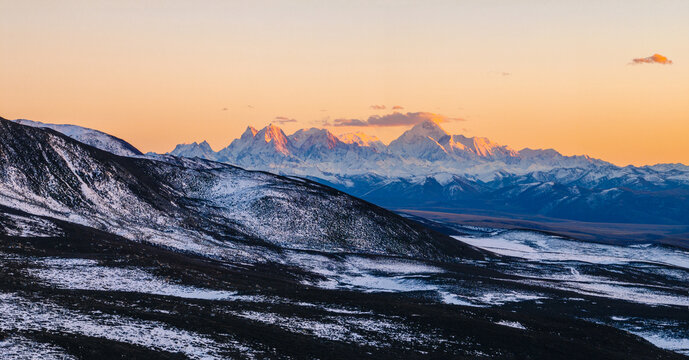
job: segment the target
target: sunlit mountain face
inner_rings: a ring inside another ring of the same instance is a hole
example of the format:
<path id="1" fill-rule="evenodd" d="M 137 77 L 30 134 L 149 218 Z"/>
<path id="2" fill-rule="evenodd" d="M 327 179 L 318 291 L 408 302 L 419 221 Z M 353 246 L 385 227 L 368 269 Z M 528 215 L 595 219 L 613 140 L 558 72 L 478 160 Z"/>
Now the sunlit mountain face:
<path id="1" fill-rule="evenodd" d="M 413 127 L 387 145 L 376 138 L 360 132 L 343 134 L 338 136 L 325 129 L 302 129 L 287 137 L 275 124 L 258 131 L 249 127 L 241 137 L 217 153 L 215 160 L 233 163 L 240 166 L 263 168 L 285 168 L 285 172 L 313 176 L 322 176 L 326 173 L 345 176 L 364 174 L 392 177 L 410 177 L 447 174 L 467 176 L 484 181 L 494 180 L 505 174 L 523 174 L 535 171 L 559 168 L 578 168 L 590 166 L 613 166 L 609 163 L 584 156 L 564 156 L 553 150 L 536 150 L 526 149 L 519 151 L 492 142 L 487 138 L 448 134 L 437 122 L 426 120 Z M 180 156 L 194 157 L 195 152 L 208 150 L 201 144 L 188 144 L 180 146 L 168 154 Z M 332 166 L 321 172 L 323 165 Z M 352 166 L 355 158 L 358 166 Z M 264 162 L 256 161 L 260 156 Z"/>
<path id="2" fill-rule="evenodd" d="M 342 134 L 338 136 L 338 139 L 343 142 L 349 144 L 355 143 L 362 147 L 371 147 L 379 151 L 383 151 L 386 145 L 379 139 L 375 136 L 370 136 L 360 131 L 359 132 L 349 133 Z"/>

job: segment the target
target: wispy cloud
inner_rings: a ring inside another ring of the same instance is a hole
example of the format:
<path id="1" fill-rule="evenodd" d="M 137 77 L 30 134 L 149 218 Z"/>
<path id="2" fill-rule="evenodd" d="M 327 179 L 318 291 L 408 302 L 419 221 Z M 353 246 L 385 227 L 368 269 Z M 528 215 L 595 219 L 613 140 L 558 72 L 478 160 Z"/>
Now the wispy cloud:
<path id="1" fill-rule="evenodd" d="M 309 123 L 317 125 L 317 126 L 328 127 L 333 125 L 330 120 L 330 116 L 326 116 L 318 120 L 313 120 L 309 122 Z"/>
<path id="2" fill-rule="evenodd" d="M 274 122 L 281 124 L 297 122 L 297 120 L 295 119 L 282 116 L 277 116 L 276 118 L 275 116 Z"/>
<path id="3" fill-rule="evenodd" d="M 386 106 L 384 105 L 371 105 L 370 108 L 374 110 L 385 110 L 386 108 Z"/>
<path id="4" fill-rule="evenodd" d="M 397 105 L 396 105 L 392 107 L 392 110 L 400 110 L 404 109 L 404 107 Z"/>
<path id="5" fill-rule="evenodd" d="M 657 53 L 653 55 L 648 57 L 642 58 L 636 58 L 632 59 L 632 64 L 657 64 L 670 65 L 674 63 L 666 57 Z"/>
<path id="6" fill-rule="evenodd" d="M 405 113 L 395 112 L 390 114 L 381 116 L 377 115 L 370 116 L 367 120 L 355 119 L 335 119 L 333 123 L 334 126 L 345 127 L 379 127 L 402 126 L 408 126 L 417 124 L 424 121 L 429 120 L 439 123 L 454 121 L 462 121 L 465 119 L 448 117 L 443 115 L 427 112 L 409 112 Z"/>
<path id="7" fill-rule="evenodd" d="M 334 120 L 332 125 L 335 126 L 341 127 L 352 126 L 368 126 L 368 124 L 366 121 L 358 119 L 353 119 L 339 118 Z"/>

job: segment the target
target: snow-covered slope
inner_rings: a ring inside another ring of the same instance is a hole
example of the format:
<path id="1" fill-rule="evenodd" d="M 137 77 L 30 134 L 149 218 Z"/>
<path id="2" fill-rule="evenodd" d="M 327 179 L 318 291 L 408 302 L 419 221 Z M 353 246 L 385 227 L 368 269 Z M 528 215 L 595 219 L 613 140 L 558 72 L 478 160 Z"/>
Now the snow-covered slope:
<path id="1" fill-rule="evenodd" d="M 388 147 L 388 151 L 403 158 L 430 161 L 447 161 L 451 159 L 450 154 L 439 142 L 450 136 L 433 121 L 424 121 L 404 133 L 398 138 L 392 141 Z"/>
<path id="2" fill-rule="evenodd" d="M 284 262 L 238 262 L 221 258 L 207 259 L 195 254 L 126 239 L 90 228 L 0 207 L 0 345 L 3 359 L 88 359 L 92 358 L 171 359 L 313 359 L 445 359 L 504 358 L 549 360 L 576 353 L 581 359 L 684 359 L 689 331 L 686 252 L 650 246 L 617 247 L 580 243 L 537 233 L 474 228 L 471 235 L 456 236 L 457 242 L 469 243 L 508 255 L 477 261 L 465 260 L 458 264 L 356 254 L 331 254 L 280 249 Z M 676 353 L 656 348 L 652 343 Z"/>
<path id="3" fill-rule="evenodd" d="M 366 134 L 362 132 L 355 132 L 349 133 L 342 134 L 338 136 L 339 140 L 345 143 L 350 144 L 356 144 L 362 147 L 373 147 L 376 151 L 381 152 L 385 150 L 386 146 L 380 139 L 375 136 L 371 136 Z"/>
<path id="4" fill-rule="evenodd" d="M 74 125 L 62 124 L 49 124 L 23 119 L 19 119 L 14 122 L 23 125 L 35 127 L 52 129 L 78 141 L 111 153 L 122 156 L 133 156 L 142 155 L 141 152 L 130 144 L 123 140 L 100 131 Z"/>
<path id="5" fill-rule="evenodd" d="M 55 133 L 0 119 L 0 205 L 39 215 L 44 215 L 100 229 L 128 238 L 219 257 L 269 256 L 271 246 L 327 251 L 350 251 L 434 258 L 443 258 L 478 254 L 447 237 L 430 231 L 392 213 L 322 185 L 299 179 L 291 179 L 260 172 L 253 172 L 215 162 L 158 155 L 157 159 L 117 157 Z"/>

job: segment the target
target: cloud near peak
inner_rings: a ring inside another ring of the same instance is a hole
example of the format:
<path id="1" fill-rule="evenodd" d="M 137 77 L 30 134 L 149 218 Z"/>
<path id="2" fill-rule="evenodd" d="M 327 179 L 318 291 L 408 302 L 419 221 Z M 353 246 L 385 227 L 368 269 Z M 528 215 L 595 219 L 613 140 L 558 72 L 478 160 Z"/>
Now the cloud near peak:
<path id="1" fill-rule="evenodd" d="M 453 118 L 438 114 L 426 112 L 406 112 L 408 113 L 393 112 L 393 113 L 381 116 L 377 115 L 370 116 L 367 120 L 355 119 L 335 119 L 333 123 L 334 126 L 343 127 L 378 127 L 401 126 L 408 126 L 417 124 L 427 120 L 433 121 L 437 123 L 442 123 L 452 121 L 464 121 L 460 118 Z"/>
<path id="2" fill-rule="evenodd" d="M 297 120 L 295 119 L 282 116 L 277 116 L 276 118 L 275 116 L 274 122 L 282 124 L 286 123 L 290 123 L 297 122 Z"/>
<path id="3" fill-rule="evenodd" d="M 370 108 L 374 110 L 382 110 L 386 109 L 386 106 L 384 105 L 371 105 Z"/>
<path id="4" fill-rule="evenodd" d="M 674 63 L 666 57 L 657 53 L 653 55 L 648 57 L 642 58 L 636 58 L 632 59 L 632 64 L 644 64 L 648 63 L 653 64 L 657 64 L 670 65 Z"/>

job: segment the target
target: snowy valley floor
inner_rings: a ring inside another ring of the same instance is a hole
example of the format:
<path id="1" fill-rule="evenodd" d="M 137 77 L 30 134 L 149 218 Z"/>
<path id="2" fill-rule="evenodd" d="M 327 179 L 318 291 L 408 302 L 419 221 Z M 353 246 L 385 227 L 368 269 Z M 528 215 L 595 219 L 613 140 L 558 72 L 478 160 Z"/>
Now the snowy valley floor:
<path id="1" fill-rule="evenodd" d="M 25 230 L 0 237 L 0 350 L 5 358 L 29 358 L 36 353 L 47 359 L 98 358 L 312 358 L 531 358 L 680 359 L 689 354 L 689 252 L 672 248 L 647 245 L 615 246 L 576 242 L 534 232 L 468 228 L 455 239 L 500 254 L 484 261 L 467 260 L 449 264 L 388 257 L 278 250 L 280 261 L 236 264 L 171 251 L 79 226 L 61 223 L 66 235 L 42 237 Z"/>

